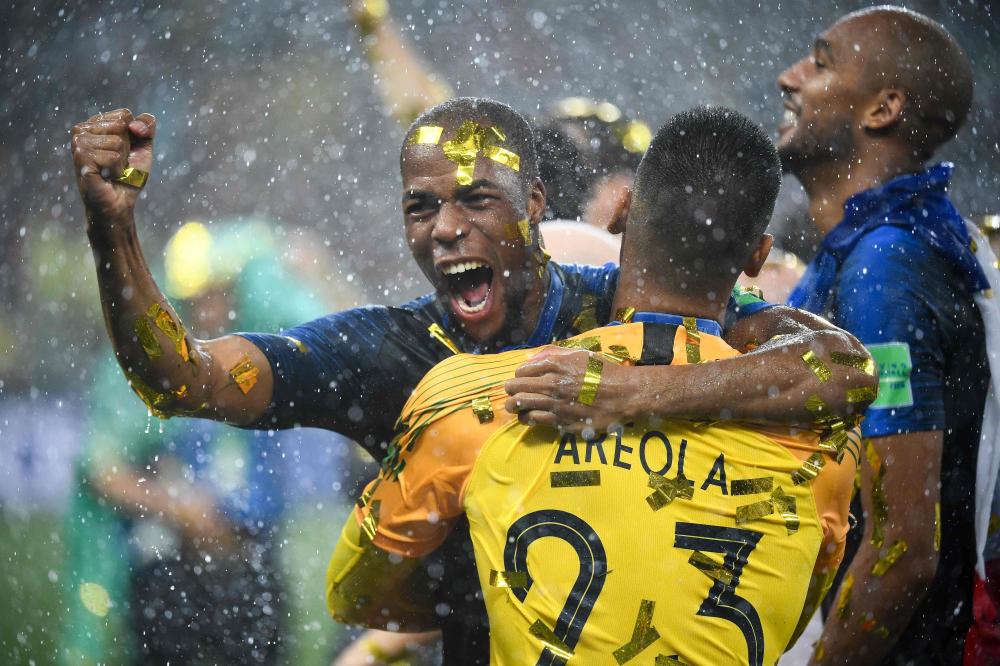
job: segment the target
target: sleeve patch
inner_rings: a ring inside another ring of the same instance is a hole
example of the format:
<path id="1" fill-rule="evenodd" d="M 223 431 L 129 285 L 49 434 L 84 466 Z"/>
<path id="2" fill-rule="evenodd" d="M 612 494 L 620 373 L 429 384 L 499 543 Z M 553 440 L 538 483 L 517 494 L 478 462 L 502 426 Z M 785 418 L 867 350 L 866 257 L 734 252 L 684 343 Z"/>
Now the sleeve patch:
<path id="1" fill-rule="evenodd" d="M 870 405 L 870 409 L 881 409 L 913 406 L 913 395 L 911 383 L 912 362 L 908 343 L 902 342 L 892 342 L 879 344 L 865 345 L 875 360 L 879 379 L 879 390 L 877 399 Z"/>

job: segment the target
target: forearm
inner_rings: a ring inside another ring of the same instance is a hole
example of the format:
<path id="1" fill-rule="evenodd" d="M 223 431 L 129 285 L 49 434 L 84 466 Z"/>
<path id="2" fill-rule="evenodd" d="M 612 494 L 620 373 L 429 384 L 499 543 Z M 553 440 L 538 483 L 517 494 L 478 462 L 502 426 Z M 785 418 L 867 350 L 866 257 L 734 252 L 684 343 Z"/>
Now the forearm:
<path id="1" fill-rule="evenodd" d="M 142 252 L 135 226 L 130 218 L 115 224 L 88 225 L 88 230 L 97 269 L 98 285 L 105 321 L 117 359 L 132 387 L 154 415 L 163 418 L 175 415 L 193 415 L 238 423 L 253 423 L 266 408 L 272 388 L 271 368 L 262 354 L 250 341 L 234 336 L 204 342 L 189 335 L 183 323 L 154 280 Z"/>
<path id="2" fill-rule="evenodd" d="M 371 22 L 364 37 L 366 55 L 375 75 L 380 94 L 393 116 L 403 125 L 407 125 L 424 110 L 444 101 L 452 94 L 447 84 L 431 71 L 404 40 L 393 20 L 387 16 Z"/>
<path id="3" fill-rule="evenodd" d="M 155 283 L 142 252 L 133 220 L 125 220 L 113 227 L 109 225 L 90 225 L 88 230 L 97 269 L 98 285 L 105 322 L 118 361 L 135 390 L 155 415 L 164 416 L 186 411 L 196 411 L 208 401 L 213 370 L 211 360 L 188 334 L 176 313 Z"/>
<path id="4" fill-rule="evenodd" d="M 859 666 L 881 663 L 909 623 L 933 576 L 931 564 L 936 558 L 921 557 L 912 551 L 903 555 L 903 561 L 891 567 L 881 577 L 871 572 L 879 559 L 879 551 L 866 540 L 856 555 L 842 583 L 836 602 L 826 622 L 811 663 Z"/>
<path id="5" fill-rule="evenodd" d="M 871 398 L 864 397 L 867 387 L 877 386 L 877 379 L 863 370 L 833 362 L 841 354 L 858 359 L 868 359 L 867 352 L 862 357 L 846 337 L 833 331 L 819 331 L 806 336 L 783 338 L 760 346 L 756 351 L 728 359 L 693 365 L 671 366 L 649 366 L 634 369 L 641 374 L 633 403 L 633 417 L 687 418 L 712 420 L 733 419 L 795 425 L 812 425 L 817 418 L 815 395 L 826 408 L 820 416 L 843 419 L 849 415 L 862 413 Z M 822 381 L 802 357 L 810 350 L 822 362 L 828 373 Z"/>

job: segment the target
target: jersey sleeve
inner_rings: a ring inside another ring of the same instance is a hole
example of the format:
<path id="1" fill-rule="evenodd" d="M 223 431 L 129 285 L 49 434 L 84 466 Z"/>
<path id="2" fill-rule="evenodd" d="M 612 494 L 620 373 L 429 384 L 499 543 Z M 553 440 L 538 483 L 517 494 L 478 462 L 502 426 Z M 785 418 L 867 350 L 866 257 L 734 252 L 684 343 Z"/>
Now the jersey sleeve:
<path id="1" fill-rule="evenodd" d="M 879 376 L 879 395 L 867 412 L 861 427 L 866 438 L 940 429 L 944 427 L 944 341 L 935 311 L 949 304 L 940 301 L 954 298 L 940 290 L 943 282 L 932 277 L 950 274 L 950 269 L 940 257 L 906 230 L 884 225 L 864 237 L 842 265 L 833 316 L 835 321 L 858 338 L 873 355 Z"/>
<path id="2" fill-rule="evenodd" d="M 828 458 L 821 472 L 812 483 L 812 489 L 821 528 L 823 532 L 822 542 L 813 573 L 828 573 L 836 571 L 844 556 L 847 534 L 850 528 L 849 518 L 850 506 L 860 453 L 860 432 L 854 429 L 846 446 L 849 451 L 845 453 L 840 463 Z"/>
<path id="3" fill-rule="evenodd" d="M 321 427 L 337 431 L 357 441 L 377 459 L 384 455 L 385 443 L 391 438 L 395 421 L 410 392 L 425 372 L 439 359 L 425 328 L 405 312 L 395 308 L 365 307 L 330 315 L 287 330 L 283 334 L 243 333 L 238 334 L 257 346 L 267 358 L 275 378 L 271 404 L 261 419 L 249 427 L 264 429 L 296 427 Z"/>
<path id="4" fill-rule="evenodd" d="M 456 519 L 463 513 L 463 494 L 481 445 L 502 425 L 511 421 L 506 417 L 495 418 L 489 423 L 480 423 L 471 408 L 463 408 L 422 430 L 414 442 L 401 441 L 401 446 L 406 450 L 403 467 L 398 476 L 385 473 L 369 485 L 364 495 L 366 507 L 358 507 L 355 512 L 356 519 L 364 526 L 366 519 L 374 532 L 373 543 L 381 549 L 407 557 L 423 557 L 436 549 L 443 543 Z M 493 411 L 503 410 L 502 398 L 493 399 Z"/>
<path id="5" fill-rule="evenodd" d="M 743 289 L 737 284 L 733 289 L 727 307 L 723 323 L 724 330 L 728 330 L 742 319 L 753 315 L 776 305 L 765 300 L 751 291 Z"/>

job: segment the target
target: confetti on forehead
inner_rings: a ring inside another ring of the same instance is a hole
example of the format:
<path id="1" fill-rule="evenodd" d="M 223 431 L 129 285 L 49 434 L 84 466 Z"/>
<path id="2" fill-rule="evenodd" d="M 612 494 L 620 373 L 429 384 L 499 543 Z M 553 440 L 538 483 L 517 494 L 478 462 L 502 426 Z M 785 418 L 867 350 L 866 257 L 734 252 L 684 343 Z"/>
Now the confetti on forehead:
<path id="1" fill-rule="evenodd" d="M 471 184 L 477 158 L 481 156 L 490 159 L 511 169 L 516 172 L 520 170 L 520 155 L 498 144 L 506 142 L 506 135 L 500 127 L 483 125 L 471 120 L 464 120 L 452 138 L 441 143 L 443 128 L 439 126 L 418 126 L 407 141 L 407 146 L 416 145 L 441 145 L 445 157 L 457 165 L 456 178 L 457 183 L 463 186 Z"/>

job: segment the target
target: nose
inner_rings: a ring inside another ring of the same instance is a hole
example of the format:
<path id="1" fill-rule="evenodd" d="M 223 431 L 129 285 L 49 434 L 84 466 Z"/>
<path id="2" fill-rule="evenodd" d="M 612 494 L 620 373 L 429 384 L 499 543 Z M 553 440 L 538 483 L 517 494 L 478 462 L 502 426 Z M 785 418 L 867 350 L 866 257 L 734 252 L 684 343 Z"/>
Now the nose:
<path id="1" fill-rule="evenodd" d="M 458 206 L 446 202 L 442 206 L 435 220 L 432 237 L 435 242 L 444 245 L 451 245 L 468 236 L 471 224 Z"/>
<path id="2" fill-rule="evenodd" d="M 807 57 L 798 61 L 781 73 L 776 81 L 781 92 L 790 93 L 796 92 L 801 87 L 804 64 L 808 61 Z"/>

